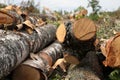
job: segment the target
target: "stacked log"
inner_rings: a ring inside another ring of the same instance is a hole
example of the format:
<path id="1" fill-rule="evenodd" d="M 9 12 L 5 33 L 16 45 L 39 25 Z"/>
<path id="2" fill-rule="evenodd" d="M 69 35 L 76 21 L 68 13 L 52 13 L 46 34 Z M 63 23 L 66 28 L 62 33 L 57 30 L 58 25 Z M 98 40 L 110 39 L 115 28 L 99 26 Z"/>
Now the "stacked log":
<path id="1" fill-rule="evenodd" d="M 13 31 L 9 31 L 9 30 L 5 33 L 4 34 L 4 30 L 0 30 L 1 35 L 0 36 L 0 48 L 1 46 L 0 55 L 0 62 L 2 66 L 1 65 L 0 72 L 0 78 L 1 78 L 7 75 L 13 70 L 14 70 L 12 78 L 14 79 L 12 80 L 43 80 L 41 79 L 47 80 L 49 75 L 50 75 L 53 70 L 53 68 L 57 68 L 53 66 L 52 66 L 56 61 L 56 60 L 62 57 L 63 57 L 65 58 L 60 60 L 63 61 L 73 64 L 79 64 L 78 66 L 73 69 L 73 73 L 77 70 L 80 74 L 78 79 L 74 78 L 70 79 L 76 80 L 80 79 L 87 80 L 85 79 L 89 80 L 88 78 L 89 76 L 91 80 L 93 79 L 95 80 L 99 80 L 103 77 L 101 77 L 102 73 L 96 56 L 96 52 L 89 52 L 91 51 L 95 51 L 96 37 L 96 26 L 93 21 L 87 18 L 82 18 L 73 22 L 72 21 L 68 21 L 64 23 L 62 23 L 57 29 L 57 33 L 56 31 L 56 27 L 53 25 L 48 24 L 48 25 L 41 26 L 40 22 L 46 23 L 46 19 L 50 17 L 42 16 L 41 19 L 39 15 L 37 15 L 31 14 L 31 16 L 27 14 L 22 13 L 15 8 L 16 7 L 12 8 L 12 7 L 7 11 L 0 11 L 0 22 L 4 28 L 11 29 L 15 29 L 20 31 L 21 32 Z M 118 47 L 117 49 L 114 45 L 118 44 L 115 41 L 119 40 L 118 36 L 113 39 L 115 43 L 109 42 L 111 43 L 107 45 L 107 49 L 110 45 L 115 48 L 115 50 L 118 51 Z M 105 55 L 107 57 L 111 56 L 107 53 L 111 50 L 110 49 L 115 53 L 115 51 L 110 48 L 105 51 Z M 27 58 L 30 52 L 34 53 L 38 53 L 36 54 L 31 54 L 29 59 L 27 59 L 24 63 L 23 61 Z M 55 39 L 55 31 L 56 33 L 57 39 L 60 43 L 56 42 L 52 44 L 51 43 L 56 40 Z M 64 51 L 64 55 L 62 56 L 62 48 L 64 48 L 63 53 Z M 1 20 L 1 16 L 3 16 L 4 20 Z M 64 66 L 62 65 L 63 67 L 65 71 L 66 71 Z M 113 58 L 109 59 L 113 61 Z M 26 30 L 24 32 L 23 28 L 24 29 Z M 88 77 L 85 75 L 88 74 Z M 116 64 L 118 64 L 118 60 Z M 46 48 L 44 47 L 49 46 Z M 109 58 L 105 59 L 108 60 Z M 22 64 L 19 63 L 23 62 Z M 19 7 L 18 10 L 20 10 Z M 50 19 L 52 19 L 51 16 Z M 107 61 L 106 60 L 105 65 Z M 79 61 L 82 60 L 81 62 Z M 110 65 L 111 67 L 111 62 Z M 70 74 L 72 73 L 67 73 Z"/>
<path id="2" fill-rule="evenodd" d="M 71 22 L 69 21 L 65 23 L 60 25 L 57 30 L 56 34 L 58 41 L 62 43 L 65 49 L 66 50 L 64 51 L 69 50 L 71 49 L 72 50 L 67 52 L 71 52 L 70 54 L 76 57 L 80 60 L 83 58 L 81 57 L 84 57 L 87 52 L 90 51 L 95 50 L 94 41 L 95 43 L 96 37 L 96 24 L 95 26 L 94 22 L 87 18 L 82 18 L 74 22 Z"/>
<path id="3" fill-rule="evenodd" d="M 0 29 L 16 30 L 20 30 L 23 29 L 21 30 L 25 29 L 28 33 L 32 33 L 32 29 L 33 31 L 36 27 L 43 26 L 46 22 L 47 20 L 51 20 L 55 21 L 56 19 L 52 16 L 40 14 L 39 15 L 37 14 L 27 14 L 27 12 L 23 12 L 20 8 L 21 7 L 15 6 L 11 6 L 13 5 L 9 6 L 5 8 L 4 7 L 1 11 L 0 9 L 0 20 L 1 18 L 0 23 Z"/>
<path id="4" fill-rule="evenodd" d="M 36 52 L 42 49 L 53 41 L 54 41 L 55 37 L 56 27 L 53 25 L 48 25 L 41 27 L 37 27 L 33 33 L 31 34 L 20 32 L 6 31 L 8 32 L 4 33 L 4 30 L 0 30 L 0 49 L 1 47 L 0 52 L 0 65 L 1 63 L 0 70 L 0 78 L 1 78 L 9 74 L 10 74 L 10 72 L 24 60 L 28 56 L 30 52 Z"/>
<path id="5" fill-rule="evenodd" d="M 47 79 L 49 74 L 51 74 L 52 69 L 51 71 L 52 66 L 55 62 L 56 60 L 62 57 L 62 45 L 60 43 L 56 42 L 52 44 L 46 48 L 36 54 L 32 54 L 31 57 L 32 58 L 25 61 L 25 62 L 16 68 L 14 72 L 13 73 L 12 80 L 49 80 Z"/>

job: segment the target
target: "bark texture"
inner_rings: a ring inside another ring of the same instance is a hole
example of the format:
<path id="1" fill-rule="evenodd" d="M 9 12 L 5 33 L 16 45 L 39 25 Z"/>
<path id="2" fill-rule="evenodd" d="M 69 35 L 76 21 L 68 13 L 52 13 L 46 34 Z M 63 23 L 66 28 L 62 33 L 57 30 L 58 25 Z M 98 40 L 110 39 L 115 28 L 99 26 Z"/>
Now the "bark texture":
<path id="1" fill-rule="evenodd" d="M 94 23 L 92 23 L 94 22 L 86 18 L 84 19 L 85 18 L 81 19 L 75 22 L 69 22 L 71 21 L 65 22 L 66 34 L 63 44 L 65 51 L 70 48 L 71 49 L 73 54 L 71 54 L 79 58 L 80 59 L 82 59 L 83 56 L 84 58 L 84 56 L 88 51 L 95 50 L 94 41 L 95 43 L 96 37 L 96 27 Z M 94 28 L 93 30 L 90 28 Z"/>
<path id="2" fill-rule="evenodd" d="M 53 41 L 54 41 L 55 37 L 56 27 L 53 25 L 48 25 L 41 27 L 37 27 L 33 33 L 31 35 L 23 32 L 14 32 L 8 31 L 5 33 L 4 34 L 4 30 L 0 30 L 0 78 L 1 78 L 7 75 L 19 64 L 28 56 L 30 52 L 36 52 L 40 50 Z"/>
<path id="3" fill-rule="evenodd" d="M 47 76 L 51 73 L 51 68 L 53 64 L 54 64 L 56 60 L 62 57 L 62 47 L 60 43 L 55 42 L 55 43 L 52 44 L 46 48 L 36 54 L 35 54 L 31 56 L 32 58 L 33 59 L 29 59 L 24 62 L 22 63 L 24 64 L 22 64 L 16 68 L 14 72 L 13 73 L 13 77 L 12 75 L 13 80 L 29 80 L 33 79 L 36 80 L 40 80 L 44 79 L 42 80 L 47 80 Z M 43 75 L 44 77 L 41 76 Z"/>
<path id="4" fill-rule="evenodd" d="M 94 35 L 91 38 L 83 40 L 81 38 L 78 38 L 75 36 L 75 33 L 72 31 L 78 28 L 73 29 L 74 26 L 75 26 L 75 23 L 70 22 L 69 21 L 64 24 L 66 25 L 67 34 L 66 35 L 64 43 L 64 44 L 73 49 L 77 49 L 77 48 L 81 50 L 84 50 L 84 51 L 89 51 L 90 49 L 94 48 L 94 45 L 93 44 L 96 38 L 95 37 L 96 36 L 96 33 L 94 33 Z M 87 28 L 86 26 L 83 25 L 86 24 L 86 22 L 81 23 L 81 21 L 77 21 L 77 23 L 76 24 L 82 24 L 83 26 L 78 26 L 76 25 L 78 27 L 86 27 Z M 79 34 L 79 33 L 81 30 L 76 31 L 76 34 Z M 84 33 L 85 30 L 83 30 L 83 34 L 86 34 Z M 87 48 L 84 48 L 84 47 L 87 47 Z M 80 37 L 78 36 L 78 37 Z M 87 32 L 86 32 L 87 33 Z M 81 33 L 82 34 L 82 33 Z M 82 36 L 82 35 L 81 35 Z M 88 49 L 88 50 L 87 50 Z"/>
<path id="5" fill-rule="evenodd" d="M 102 78 L 103 76 L 101 68 L 99 64 L 97 56 L 95 52 L 93 51 L 89 51 L 91 52 L 88 52 L 79 65 L 77 65 L 74 67 L 68 70 L 68 74 L 66 78 L 66 79 L 71 80 L 104 80 Z"/>

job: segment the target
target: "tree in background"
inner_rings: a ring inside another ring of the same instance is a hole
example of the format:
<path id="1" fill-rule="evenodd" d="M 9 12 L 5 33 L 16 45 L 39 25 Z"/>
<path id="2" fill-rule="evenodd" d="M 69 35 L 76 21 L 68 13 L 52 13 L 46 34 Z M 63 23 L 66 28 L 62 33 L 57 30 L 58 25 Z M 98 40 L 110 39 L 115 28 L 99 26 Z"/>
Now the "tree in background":
<path id="1" fill-rule="evenodd" d="M 93 12 L 89 15 L 89 18 L 95 21 L 99 19 L 98 12 L 100 11 L 101 7 L 99 4 L 99 1 L 97 0 L 88 0 L 89 4 L 88 3 L 88 7 L 91 7 Z"/>
<path id="2" fill-rule="evenodd" d="M 99 4 L 99 1 L 97 0 L 88 0 L 88 3 L 89 1 L 88 7 L 91 7 L 94 15 L 95 14 L 96 14 L 100 11 L 101 7 Z"/>

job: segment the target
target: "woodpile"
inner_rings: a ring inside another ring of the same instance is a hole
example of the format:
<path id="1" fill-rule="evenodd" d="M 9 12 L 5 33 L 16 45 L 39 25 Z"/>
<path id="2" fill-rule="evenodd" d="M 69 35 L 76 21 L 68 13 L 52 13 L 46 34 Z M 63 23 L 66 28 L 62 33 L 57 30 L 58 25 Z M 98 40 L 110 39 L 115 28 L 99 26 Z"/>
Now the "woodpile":
<path id="1" fill-rule="evenodd" d="M 20 7 L 16 6 L 15 6 L 9 5 L 11 6 L 8 6 L 0 10 L 0 20 L 1 18 L 0 23 L 1 24 L 0 27 L 1 29 L 14 30 L 21 30 L 25 29 L 25 31 L 27 31 L 30 35 L 36 27 L 39 27 L 44 25 L 45 23 L 46 25 L 46 21 L 50 19 L 51 20 L 55 20 L 53 21 L 57 20 L 52 16 L 46 15 L 40 14 L 42 15 L 37 14 L 33 15 L 35 14 L 28 14 L 27 11 L 22 11 Z M 3 19 L 5 20 L 2 20 Z"/>
<path id="2" fill-rule="evenodd" d="M 8 6 L 10 7 L 3 9 L 5 10 L 0 11 L 0 21 L 1 29 L 3 29 L 4 30 L 0 30 L 0 48 L 1 46 L 0 53 L 0 62 L 2 66 L 1 65 L 0 72 L 0 78 L 1 78 L 9 74 L 13 70 L 23 61 L 29 56 L 30 52 L 37 52 L 42 49 L 46 46 L 48 45 L 55 40 L 55 38 L 56 26 L 51 24 L 44 25 L 38 26 L 37 26 L 32 23 L 31 24 L 32 20 L 34 22 L 35 18 L 24 19 L 19 13 L 11 8 L 15 6 Z M 17 26 L 22 23 L 22 26 L 26 28 L 28 30 L 26 30 L 18 28 L 16 29 Z M 33 29 L 29 31 L 28 31 L 29 29 Z M 14 31 L 15 30 L 17 30 L 18 31 Z M 18 29 L 20 30 L 19 32 Z M 10 30 L 14 30 L 13 31 L 12 31 Z M 16 9 L 15 7 L 14 9 Z M 2 19 L 3 17 L 3 21 Z M 31 22 L 29 22 L 30 20 Z"/>
<path id="3" fill-rule="evenodd" d="M 5 33 L 4 34 L 4 30 L 0 30 L 0 45 L 1 43 L 0 48 L 1 46 L 0 53 L 1 53 L 0 60 L 1 65 L 2 65 L 0 69 L 0 77 L 4 77 L 3 76 L 8 74 L 28 56 L 30 52 L 36 52 L 42 49 L 53 41 L 55 40 L 55 35 L 56 27 L 53 25 L 47 25 L 43 27 L 38 27 L 37 26 L 36 31 L 34 31 L 31 35 L 27 33 L 19 32 L 8 31 Z"/>
<path id="4" fill-rule="evenodd" d="M 52 15 L 37 14 L 31 13 L 33 14 L 28 14 L 27 11 L 22 11 L 20 7 L 10 5 L 0 10 L 0 62 L 1 66 L 0 67 L 0 79 L 10 74 L 12 79 L 13 80 L 49 80 L 50 75 L 58 68 L 62 71 L 67 73 L 66 80 L 103 80 L 104 77 L 102 72 L 102 68 L 100 64 L 103 60 L 99 60 L 99 55 L 96 53 L 99 51 L 103 53 L 102 57 L 106 56 L 103 62 L 104 67 L 108 66 L 111 67 L 115 68 L 115 67 L 119 68 L 120 67 L 120 63 L 119 50 L 120 50 L 119 41 L 120 33 L 116 34 L 117 35 L 107 40 L 101 44 L 97 38 L 96 34 L 97 30 L 97 26 L 96 25 L 93 21 L 86 17 L 83 18 L 83 17 L 76 20 L 75 19 L 71 21 L 72 20 L 57 21 L 62 23 L 58 26 L 57 26 L 53 24 L 49 24 L 47 21 L 48 19 L 52 21 L 56 21 L 57 14 L 51 12 L 48 8 L 44 8 L 52 14 Z M 87 10 L 84 10 L 79 13 L 82 17 L 87 15 Z M 70 70 L 71 65 L 75 65 L 76 66 L 71 69 Z M 66 66 L 66 64 L 70 64 L 69 69 Z"/>

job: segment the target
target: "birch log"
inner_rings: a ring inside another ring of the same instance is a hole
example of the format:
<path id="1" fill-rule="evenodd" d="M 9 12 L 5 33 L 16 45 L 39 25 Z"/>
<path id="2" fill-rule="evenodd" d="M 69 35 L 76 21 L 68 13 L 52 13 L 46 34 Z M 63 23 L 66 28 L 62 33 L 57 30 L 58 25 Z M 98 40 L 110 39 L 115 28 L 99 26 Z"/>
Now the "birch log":
<path id="1" fill-rule="evenodd" d="M 53 41 L 54 41 L 55 37 L 56 27 L 53 25 L 47 25 L 42 27 L 38 27 L 37 26 L 36 31 L 34 31 L 31 35 L 26 33 L 20 32 L 14 32 L 8 31 L 5 33 L 4 34 L 4 30 L 0 30 L 0 78 L 1 78 L 7 75 L 19 64 L 28 56 L 30 52 L 36 52 L 40 50 Z"/>
<path id="2" fill-rule="evenodd" d="M 55 42 L 55 43 L 52 44 L 46 48 L 36 54 L 35 54 L 31 56 L 32 58 L 33 59 L 29 59 L 24 62 L 19 66 L 17 67 L 13 73 L 12 79 L 15 80 L 47 80 L 48 75 L 51 73 L 51 68 L 53 64 L 54 64 L 56 60 L 62 57 L 62 47 L 60 43 Z"/>

